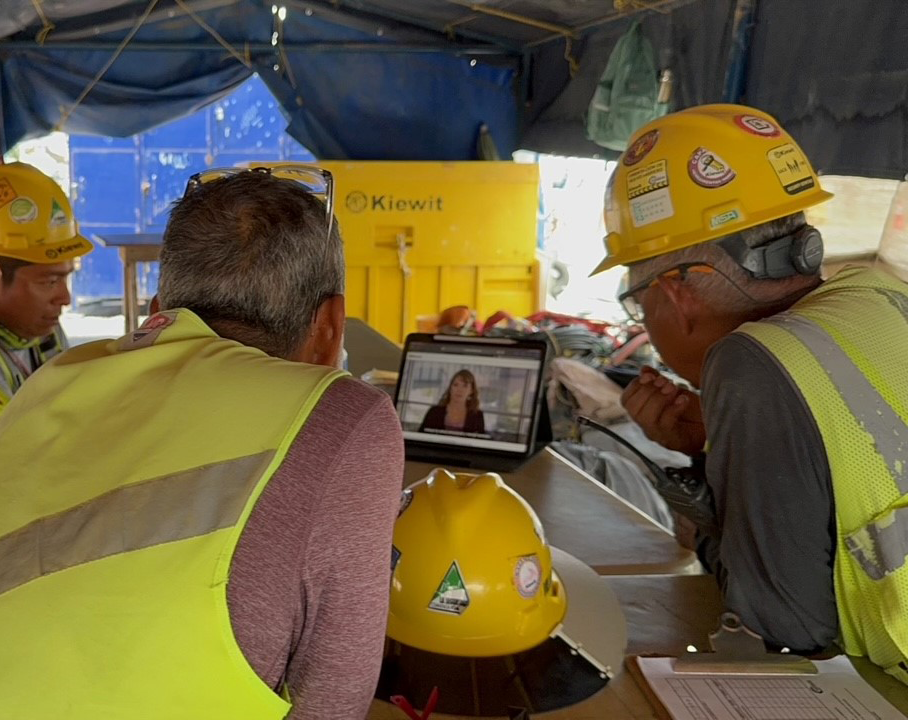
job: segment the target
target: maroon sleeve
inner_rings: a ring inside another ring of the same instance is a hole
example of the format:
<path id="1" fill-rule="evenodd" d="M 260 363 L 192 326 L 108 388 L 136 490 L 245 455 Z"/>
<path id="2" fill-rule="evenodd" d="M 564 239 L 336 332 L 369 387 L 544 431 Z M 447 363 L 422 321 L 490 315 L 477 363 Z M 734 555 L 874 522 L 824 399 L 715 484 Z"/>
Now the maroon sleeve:
<path id="1" fill-rule="evenodd" d="M 265 683 L 277 690 L 286 681 L 293 700 L 292 720 L 352 720 L 366 716 L 379 674 L 389 595 L 391 533 L 399 504 L 403 473 L 403 444 L 399 420 L 387 395 L 357 380 L 343 379 L 334 383 L 326 392 L 257 503 L 242 534 L 232 564 L 227 593 L 233 632 L 247 660 Z"/>

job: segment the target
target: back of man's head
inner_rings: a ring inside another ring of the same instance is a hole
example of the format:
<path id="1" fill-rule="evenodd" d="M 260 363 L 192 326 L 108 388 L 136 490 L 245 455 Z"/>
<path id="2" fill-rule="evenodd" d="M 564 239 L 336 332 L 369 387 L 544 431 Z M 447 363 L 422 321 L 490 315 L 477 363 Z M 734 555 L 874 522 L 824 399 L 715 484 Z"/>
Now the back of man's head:
<path id="1" fill-rule="evenodd" d="M 335 222 L 329 239 L 325 205 L 299 184 L 261 172 L 243 172 L 196 186 L 173 207 L 164 236 L 158 293 L 161 309 L 186 308 L 196 313 L 220 335 L 260 349 L 277 357 L 290 357 L 305 339 L 310 323 L 323 299 L 344 293 L 344 261 L 342 243 Z"/>

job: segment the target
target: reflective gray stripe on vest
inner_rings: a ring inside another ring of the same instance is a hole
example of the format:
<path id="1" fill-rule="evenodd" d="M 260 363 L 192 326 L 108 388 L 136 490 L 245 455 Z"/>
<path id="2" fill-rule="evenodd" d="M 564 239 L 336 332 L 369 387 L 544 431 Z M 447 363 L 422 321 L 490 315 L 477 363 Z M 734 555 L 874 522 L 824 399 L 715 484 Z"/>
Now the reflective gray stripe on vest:
<path id="1" fill-rule="evenodd" d="M 10 398 L 19 389 L 26 379 L 15 363 L 12 358 L 12 351 L 0 346 L 0 390 Z"/>
<path id="2" fill-rule="evenodd" d="M 847 354 L 825 330 L 815 323 L 801 316 L 783 313 L 776 317 L 770 322 L 789 331 L 807 347 L 824 370 L 852 414 L 866 433 L 871 436 L 877 453 L 882 457 L 901 493 L 908 494 L 908 426 L 875 388 Z"/>
<path id="3" fill-rule="evenodd" d="M 872 579 L 879 580 L 901 568 L 905 563 L 908 552 L 908 508 L 900 508 L 844 538 L 850 553 Z"/>
<path id="4" fill-rule="evenodd" d="M 274 457 L 273 450 L 121 487 L 65 511 L 36 520 L 0 538 L 0 595 L 40 577 L 110 556 L 203 535 L 236 524 L 254 487 Z"/>
<path id="5" fill-rule="evenodd" d="M 0 404 L 4 400 L 9 401 L 12 397 L 14 393 L 12 379 L 12 375 L 3 361 L 2 356 L 0 356 Z"/>
<path id="6" fill-rule="evenodd" d="M 894 481 L 902 494 L 908 493 L 908 426 L 875 388 L 847 354 L 825 330 L 815 323 L 801 316 L 784 313 L 777 316 L 770 322 L 793 333 L 810 351 L 826 373 L 850 411 L 863 429 L 871 436 L 876 450 L 886 464 Z M 846 545 L 854 558 L 871 578 L 878 580 L 904 566 L 908 553 L 908 512 L 898 511 L 872 523 L 845 538 Z M 907 306 L 902 303 L 897 306 L 903 309 Z"/>

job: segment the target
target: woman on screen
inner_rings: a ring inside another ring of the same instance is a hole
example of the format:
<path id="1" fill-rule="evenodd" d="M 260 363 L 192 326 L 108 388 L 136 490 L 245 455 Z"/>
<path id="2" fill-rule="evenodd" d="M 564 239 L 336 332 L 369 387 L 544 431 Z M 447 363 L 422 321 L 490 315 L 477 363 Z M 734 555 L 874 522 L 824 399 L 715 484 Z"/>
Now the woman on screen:
<path id="1" fill-rule="evenodd" d="M 479 407 L 479 394 L 474 375 L 468 370 L 462 369 L 453 376 L 439 403 L 428 410 L 419 428 L 420 432 L 427 430 L 443 430 L 470 433 L 485 433 L 484 416 Z"/>

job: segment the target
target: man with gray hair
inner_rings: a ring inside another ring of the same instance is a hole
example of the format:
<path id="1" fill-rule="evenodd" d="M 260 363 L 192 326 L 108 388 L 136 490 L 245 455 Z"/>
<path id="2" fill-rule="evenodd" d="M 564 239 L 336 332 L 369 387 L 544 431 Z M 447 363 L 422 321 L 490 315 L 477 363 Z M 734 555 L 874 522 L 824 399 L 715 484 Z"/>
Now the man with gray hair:
<path id="1" fill-rule="evenodd" d="M 651 439 L 692 457 L 685 488 L 707 485 L 691 495 L 712 501 L 696 504 L 696 542 L 702 558 L 715 571 L 728 608 L 772 646 L 810 653 L 837 642 L 848 654 L 865 656 L 904 682 L 908 682 L 908 509 L 908 362 L 908 285 L 878 270 L 850 268 L 825 281 L 821 278 L 822 238 L 806 221 L 804 209 L 830 198 L 798 145 L 771 116 L 750 107 L 711 104 L 668 115 L 640 129 L 613 174 L 606 194 L 607 256 L 597 269 L 628 265 L 628 287 L 619 296 L 631 318 L 643 323 L 666 365 L 700 392 L 693 392 L 648 367 L 624 392 L 622 403 Z M 679 482 L 678 492 L 668 491 L 677 508 L 690 510 Z"/>
<path id="2" fill-rule="evenodd" d="M 211 171 L 191 178 L 185 197 L 174 206 L 164 237 L 157 311 L 137 330 L 118 340 L 80 346 L 56 358 L 15 396 L 0 423 L 0 635 L 0 699 L 15 717 L 295 718 L 364 718 L 378 679 L 386 620 L 392 532 L 404 470 L 401 428 L 388 396 L 338 370 L 345 316 L 343 247 L 332 213 L 333 193 L 331 174 L 307 165 L 266 169 Z"/>

